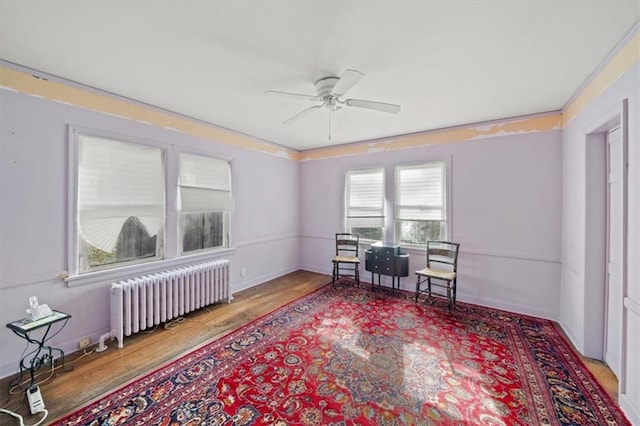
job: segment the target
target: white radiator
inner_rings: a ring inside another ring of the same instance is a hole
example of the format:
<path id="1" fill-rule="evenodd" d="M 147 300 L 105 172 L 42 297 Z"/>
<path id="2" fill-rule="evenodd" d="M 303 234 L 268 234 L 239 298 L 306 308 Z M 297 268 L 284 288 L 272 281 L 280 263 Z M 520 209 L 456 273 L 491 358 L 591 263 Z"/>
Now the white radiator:
<path id="1" fill-rule="evenodd" d="M 231 302 L 229 271 L 229 261 L 225 259 L 196 264 L 125 280 L 112 284 L 110 291 L 111 317 L 111 335 L 117 339 L 119 348 L 123 348 L 123 337 L 170 320 L 197 309 L 224 300 Z"/>

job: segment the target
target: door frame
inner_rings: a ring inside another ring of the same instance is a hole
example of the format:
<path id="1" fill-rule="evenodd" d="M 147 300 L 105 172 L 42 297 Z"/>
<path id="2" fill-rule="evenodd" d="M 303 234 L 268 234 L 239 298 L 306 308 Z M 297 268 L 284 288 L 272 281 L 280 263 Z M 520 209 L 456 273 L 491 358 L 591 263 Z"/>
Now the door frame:
<path id="1" fill-rule="evenodd" d="M 609 270 L 611 250 L 611 225 L 612 221 L 611 210 L 612 203 L 610 175 L 611 160 L 611 145 L 609 136 L 614 130 L 619 130 L 621 157 L 619 166 L 622 171 L 620 177 L 621 192 L 620 207 L 622 215 L 620 219 L 621 233 L 621 239 L 618 243 L 622 246 L 620 264 L 622 271 L 626 267 L 624 247 L 625 245 L 625 222 L 626 210 L 625 201 L 626 197 L 625 190 L 624 172 L 626 159 L 624 152 L 624 146 L 622 124 L 622 119 L 620 125 L 609 130 L 603 134 L 604 138 L 606 154 L 605 156 L 606 170 L 605 178 L 606 188 L 606 199 L 605 208 L 606 212 L 605 233 L 605 257 L 604 255 L 605 273 L 604 287 L 605 289 L 604 302 L 605 306 L 604 315 L 603 361 L 613 370 L 617 377 L 622 375 L 622 351 L 623 347 L 622 343 L 624 327 L 622 315 L 623 309 L 620 310 L 620 324 L 622 328 L 620 331 L 620 347 L 616 349 L 620 352 L 619 356 L 619 360 L 614 360 L 620 365 L 614 365 L 606 359 L 609 336 L 609 319 L 610 321 L 609 303 L 611 282 L 610 281 L 611 275 Z M 625 297 L 622 295 L 623 277 L 624 273 L 621 273 L 620 279 L 621 305 Z M 615 367 L 619 370 L 616 375 Z"/>
<path id="2" fill-rule="evenodd" d="M 604 114 L 585 135 L 585 262 L 584 317 L 584 355 L 592 358 L 603 359 L 604 355 L 606 268 L 606 248 L 608 244 L 607 226 L 607 206 L 608 188 L 606 155 L 607 149 L 606 132 L 620 126 L 622 133 L 622 153 L 623 157 L 622 196 L 622 294 L 623 300 L 628 294 L 627 267 L 628 263 L 628 99 L 623 99 L 617 107 Z M 619 390 L 621 395 L 625 390 L 627 331 L 627 313 L 621 299 L 622 318 Z M 593 211 L 593 206 L 600 206 Z"/>

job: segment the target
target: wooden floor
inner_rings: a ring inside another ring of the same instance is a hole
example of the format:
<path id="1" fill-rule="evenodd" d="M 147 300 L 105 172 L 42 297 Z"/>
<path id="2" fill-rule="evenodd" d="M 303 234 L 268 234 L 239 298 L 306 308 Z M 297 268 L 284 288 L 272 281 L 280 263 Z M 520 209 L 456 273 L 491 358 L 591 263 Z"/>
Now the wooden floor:
<path id="1" fill-rule="evenodd" d="M 160 327 L 152 332 L 137 334 L 126 339 L 124 349 L 115 349 L 115 341 L 108 342 L 111 349 L 100 353 L 84 350 L 90 354 L 84 355 L 82 351 L 67 356 L 67 365 L 73 365 L 73 370 L 56 369 L 51 376 L 51 370 L 43 366 L 39 372 L 38 382 L 52 376 L 40 386 L 46 407 L 49 411 L 48 422 L 57 419 L 121 385 L 130 381 L 154 368 L 169 362 L 189 350 L 227 334 L 261 316 L 322 286 L 330 281 L 330 276 L 306 271 L 298 271 L 235 294 L 233 303 L 216 305 L 185 315 L 185 320 L 168 329 Z M 15 390 L 15 394 L 10 394 L 8 383 L 11 378 L 0 380 L 0 407 L 22 414 L 26 424 L 33 424 L 41 415 L 30 416 L 24 391 Z M 585 360 L 590 369 L 609 392 L 616 398 L 617 381 L 609 369 L 599 361 Z M 0 425 L 18 424 L 10 417 L 0 413 Z"/>

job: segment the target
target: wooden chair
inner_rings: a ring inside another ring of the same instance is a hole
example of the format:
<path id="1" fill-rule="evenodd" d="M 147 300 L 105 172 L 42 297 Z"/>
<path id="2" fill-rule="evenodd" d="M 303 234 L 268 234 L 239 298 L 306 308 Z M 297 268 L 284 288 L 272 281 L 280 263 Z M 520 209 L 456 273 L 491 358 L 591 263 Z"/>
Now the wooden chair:
<path id="1" fill-rule="evenodd" d="M 417 303 L 420 293 L 427 293 L 430 301 L 432 296 L 432 286 L 434 286 L 446 289 L 446 296 L 449 310 L 452 310 L 456 302 L 457 266 L 457 262 L 460 244 L 443 241 L 427 241 L 426 268 L 415 272 L 417 278 L 415 302 Z M 427 283 L 427 289 L 421 289 L 421 284 Z M 440 296 L 445 296 L 444 294 L 434 293 L 433 294 Z"/>
<path id="2" fill-rule="evenodd" d="M 360 285 L 358 252 L 359 248 L 359 235 L 348 233 L 337 233 L 335 236 L 336 250 L 336 254 L 333 260 L 333 269 L 332 284 L 341 277 L 352 277 L 358 286 Z"/>

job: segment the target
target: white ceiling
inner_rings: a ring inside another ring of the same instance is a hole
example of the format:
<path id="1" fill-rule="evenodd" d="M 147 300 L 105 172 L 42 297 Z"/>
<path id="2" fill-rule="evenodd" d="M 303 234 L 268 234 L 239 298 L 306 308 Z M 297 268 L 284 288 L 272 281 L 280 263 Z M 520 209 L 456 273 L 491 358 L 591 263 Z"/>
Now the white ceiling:
<path id="1" fill-rule="evenodd" d="M 640 0 L 619 1 L 575 0 L 425 1 L 111 1 L 0 1 L 0 59 L 117 94 L 298 150 L 360 141 L 560 109 L 640 18 Z M 328 140 L 328 110 L 322 109 L 288 126 L 281 122 L 313 104 L 308 101 L 264 95 L 265 89 L 314 94 L 314 81 L 326 76 L 340 76 L 345 69 L 360 70 L 366 75 L 346 96 L 400 104 L 403 110 L 396 115 L 356 108 L 345 108 L 333 114 L 332 141 Z"/>

